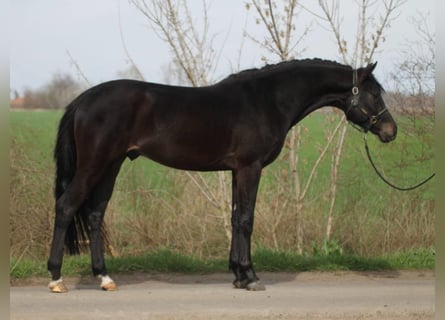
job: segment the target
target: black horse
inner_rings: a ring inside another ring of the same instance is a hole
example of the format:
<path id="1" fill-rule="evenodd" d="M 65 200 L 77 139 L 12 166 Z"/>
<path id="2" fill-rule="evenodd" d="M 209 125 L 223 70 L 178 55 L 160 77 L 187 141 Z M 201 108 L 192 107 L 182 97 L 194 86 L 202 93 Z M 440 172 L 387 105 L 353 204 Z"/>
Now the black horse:
<path id="1" fill-rule="evenodd" d="M 383 89 L 372 74 L 376 64 L 357 69 L 333 62 L 315 59 L 311 60 L 296 60 L 244 71 L 233 75 L 211 86 L 195 88 L 163 85 L 130 80 L 118 80 L 101 84 L 86 91 L 69 104 L 60 122 L 55 150 L 57 168 L 55 185 L 56 213 L 52 245 L 48 265 L 52 280 L 49 286 L 53 292 L 65 292 L 66 288 L 61 279 L 61 268 L 65 243 L 71 253 L 78 253 L 81 233 L 86 232 L 90 242 L 93 274 L 102 278 L 102 289 L 111 290 L 117 288 L 107 273 L 104 260 L 101 227 L 106 207 L 112 193 L 116 177 L 125 158 L 134 159 L 141 155 L 173 168 L 202 171 L 230 170 L 232 174 L 232 238 L 229 265 L 235 276 L 234 287 L 252 290 L 264 289 L 253 269 L 251 255 L 251 240 L 257 191 L 262 169 L 276 159 L 280 152 L 289 129 L 313 111 L 324 106 L 334 106 L 344 111 L 348 120 L 358 126 L 377 135 L 382 142 L 392 141 L 396 136 L 396 125 L 381 96 Z"/>

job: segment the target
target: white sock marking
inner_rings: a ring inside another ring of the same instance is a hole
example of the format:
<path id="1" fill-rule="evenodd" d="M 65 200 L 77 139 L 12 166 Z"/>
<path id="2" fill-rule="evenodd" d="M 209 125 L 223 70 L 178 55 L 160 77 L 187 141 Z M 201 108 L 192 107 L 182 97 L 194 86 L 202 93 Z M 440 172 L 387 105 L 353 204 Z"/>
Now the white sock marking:
<path id="1" fill-rule="evenodd" d="M 57 279 L 59 280 L 54 280 L 50 281 L 49 285 L 48 286 L 49 288 L 53 288 L 54 287 L 58 284 L 62 282 L 63 282 L 62 278 Z"/>
<path id="2" fill-rule="evenodd" d="M 99 274 L 99 279 L 101 279 L 101 287 L 102 287 L 108 284 L 113 282 L 113 280 L 107 275 L 104 276 L 100 275 Z"/>

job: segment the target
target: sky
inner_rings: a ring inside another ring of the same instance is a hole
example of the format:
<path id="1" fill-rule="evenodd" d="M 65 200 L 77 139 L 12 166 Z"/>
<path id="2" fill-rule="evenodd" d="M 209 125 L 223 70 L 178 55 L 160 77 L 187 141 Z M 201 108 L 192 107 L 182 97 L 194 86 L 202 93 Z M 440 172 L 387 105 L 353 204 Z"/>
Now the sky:
<path id="1" fill-rule="evenodd" d="M 120 77 L 117 72 L 128 69 L 129 64 L 122 41 L 121 31 L 128 51 L 148 82 L 165 82 L 165 68 L 173 60 L 167 44 L 160 40 L 150 26 L 147 20 L 128 0 L 16 0 L 11 2 L 10 33 L 10 87 L 21 94 L 27 88 L 36 89 L 48 83 L 55 73 L 66 73 L 81 81 L 80 76 L 69 55 L 74 59 L 92 85 Z M 210 32 L 214 37 L 215 48 L 222 51 L 214 77 L 215 81 L 235 72 L 234 67 L 237 63 L 239 51 L 245 28 L 257 39 L 263 39 L 266 31 L 255 23 L 256 16 L 252 9 L 247 11 L 243 0 L 210 0 L 209 18 L 210 22 Z M 431 14 L 427 24 L 434 30 L 434 0 L 409 0 L 398 13 L 399 15 L 386 32 L 386 40 L 380 48 L 375 57 L 379 64 L 375 73 L 385 87 L 385 80 L 401 57 L 401 49 L 409 41 L 416 41 L 417 37 L 415 28 L 408 19 L 419 12 Z M 315 22 L 313 16 L 307 12 L 301 12 L 297 23 L 297 30 L 311 24 L 311 29 L 300 47 L 306 50 L 297 58 L 308 58 L 317 57 L 325 59 L 340 61 L 342 57 L 338 53 L 333 35 L 326 29 L 327 25 Z M 341 28 L 346 40 L 352 42 L 356 29 L 357 12 L 355 0 L 342 0 L 340 10 L 343 20 Z M 266 52 L 249 39 L 245 38 L 240 63 L 241 70 L 265 65 L 261 58 Z M 188 0 L 196 22 L 200 20 L 200 0 Z M 302 4 L 317 11 L 317 0 L 300 0 Z M 270 63 L 279 61 L 275 58 L 266 54 Z"/>

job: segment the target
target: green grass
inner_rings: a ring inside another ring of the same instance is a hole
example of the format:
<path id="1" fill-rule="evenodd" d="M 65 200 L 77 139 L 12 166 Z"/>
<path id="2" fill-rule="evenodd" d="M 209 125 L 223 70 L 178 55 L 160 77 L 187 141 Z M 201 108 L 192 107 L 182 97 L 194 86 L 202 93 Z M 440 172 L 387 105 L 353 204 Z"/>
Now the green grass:
<path id="1" fill-rule="evenodd" d="M 434 269 L 435 265 L 435 255 L 436 253 L 434 248 L 424 248 L 422 249 L 414 249 L 403 252 L 399 252 L 392 255 L 386 257 L 392 268 L 397 269 Z"/>
<path id="2" fill-rule="evenodd" d="M 60 111 L 42 111 L 40 112 L 11 112 L 10 114 L 11 134 L 12 142 L 23 147 L 26 151 L 30 158 L 36 165 L 48 163 L 52 163 L 54 145 L 59 121 L 63 113 Z"/>
<path id="3" fill-rule="evenodd" d="M 399 270 L 429 270 L 434 269 L 435 259 L 435 251 L 431 249 L 420 249 L 397 253 L 390 256 L 372 258 L 349 255 L 334 255 L 304 256 L 291 252 L 270 250 L 262 248 L 255 251 L 253 255 L 254 266 L 257 272 L 269 271 L 274 272 L 332 271 L 376 271 Z M 106 259 L 108 272 L 112 274 L 137 272 L 156 273 L 178 273 L 191 274 L 228 272 L 228 263 L 226 259 L 204 260 L 187 256 L 165 249 L 161 249 L 152 253 L 139 256 L 131 256 Z M 46 263 L 41 261 L 28 259 L 10 259 L 10 278 L 25 279 L 31 277 L 47 277 Z M 83 276 L 91 274 L 90 267 L 90 258 L 88 255 L 65 257 L 62 272 L 65 276 Z"/>

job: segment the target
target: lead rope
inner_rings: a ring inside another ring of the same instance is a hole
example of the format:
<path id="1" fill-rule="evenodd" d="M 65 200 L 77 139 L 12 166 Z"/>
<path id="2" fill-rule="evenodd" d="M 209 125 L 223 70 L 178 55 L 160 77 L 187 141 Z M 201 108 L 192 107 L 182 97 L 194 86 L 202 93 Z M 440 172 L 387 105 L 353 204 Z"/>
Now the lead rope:
<path id="1" fill-rule="evenodd" d="M 367 156 L 372 166 L 379 177 L 388 185 L 397 190 L 402 191 L 408 191 L 413 190 L 425 184 L 432 179 L 435 175 L 435 173 L 432 174 L 428 177 L 419 183 L 413 186 L 407 187 L 400 187 L 395 185 L 387 180 L 379 171 L 373 161 L 370 153 L 369 148 L 367 141 L 367 136 L 365 133 L 363 136 L 364 139 Z"/>

